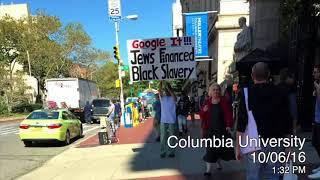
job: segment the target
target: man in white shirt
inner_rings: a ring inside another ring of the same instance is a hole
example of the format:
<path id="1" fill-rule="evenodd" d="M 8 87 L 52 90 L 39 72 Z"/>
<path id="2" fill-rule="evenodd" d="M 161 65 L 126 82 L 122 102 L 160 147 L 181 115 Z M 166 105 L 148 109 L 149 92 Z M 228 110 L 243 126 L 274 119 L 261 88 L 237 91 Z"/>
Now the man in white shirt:
<path id="1" fill-rule="evenodd" d="M 115 101 L 113 98 L 110 102 L 110 105 L 108 109 L 107 119 L 108 119 L 111 125 L 111 129 L 113 134 L 112 135 L 114 138 L 116 135 L 115 120 L 115 104 L 114 106 Z"/>
<path id="2" fill-rule="evenodd" d="M 167 84 L 165 88 L 163 90 L 163 83 L 161 80 L 160 84 L 159 91 L 160 97 L 161 109 L 160 140 L 160 147 L 161 145 L 160 154 L 161 152 L 160 157 L 163 158 L 168 154 L 168 157 L 172 158 L 175 157 L 175 153 L 174 149 L 169 147 L 167 143 L 169 137 L 176 134 L 176 125 L 177 121 L 176 112 L 176 97 L 170 85 L 171 84 Z M 172 144 L 174 143 L 169 142 Z"/>

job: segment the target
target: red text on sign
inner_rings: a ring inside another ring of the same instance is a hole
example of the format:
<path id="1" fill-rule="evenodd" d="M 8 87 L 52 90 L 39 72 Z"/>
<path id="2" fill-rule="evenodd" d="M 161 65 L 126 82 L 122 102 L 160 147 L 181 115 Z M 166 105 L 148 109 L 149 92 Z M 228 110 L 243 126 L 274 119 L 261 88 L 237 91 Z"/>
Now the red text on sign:
<path id="1" fill-rule="evenodd" d="M 134 40 L 132 43 L 132 47 L 135 48 L 143 49 L 147 48 L 151 48 L 151 50 L 154 50 L 158 48 L 156 47 L 161 47 L 166 46 L 165 39 L 154 39 L 152 40 Z"/>

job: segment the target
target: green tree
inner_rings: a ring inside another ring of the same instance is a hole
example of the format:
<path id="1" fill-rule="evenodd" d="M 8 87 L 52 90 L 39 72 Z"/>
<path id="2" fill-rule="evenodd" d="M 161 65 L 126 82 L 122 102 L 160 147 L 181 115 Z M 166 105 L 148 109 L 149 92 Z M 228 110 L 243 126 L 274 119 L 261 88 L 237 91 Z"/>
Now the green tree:
<path id="1" fill-rule="evenodd" d="M 38 81 L 38 86 L 40 94 L 43 94 L 44 90 L 45 80 L 49 78 L 65 77 L 69 77 L 70 69 L 73 63 L 78 63 L 89 68 L 87 69 L 93 68 L 96 61 L 101 59 L 105 59 L 109 57 L 107 53 L 91 46 L 91 39 L 87 33 L 84 30 L 81 24 L 73 23 L 66 25 L 64 28 L 58 17 L 54 16 L 49 16 L 40 11 L 36 15 L 23 20 L 25 27 L 23 35 L 24 39 L 22 45 L 24 51 L 22 51 L 23 55 L 24 70 L 28 72 L 29 68 L 28 64 L 30 60 L 32 74 Z M 37 101 L 41 102 L 41 96 L 38 96 Z M 28 60 L 27 51 L 30 55 Z"/>
<path id="2" fill-rule="evenodd" d="M 119 95 L 120 89 L 116 87 L 115 81 L 118 79 L 118 68 L 117 64 L 113 63 L 114 62 L 109 61 L 95 72 L 93 75 L 93 80 L 96 82 L 98 86 L 102 97 L 109 97 L 107 98 L 118 97 Z"/>
<path id="3" fill-rule="evenodd" d="M 38 82 L 38 92 L 40 93 L 37 98 L 37 102 L 41 102 L 41 96 L 44 91 L 44 87 L 45 79 L 53 77 L 64 76 L 68 76 L 68 69 L 71 61 L 63 56 L 63 48 L 57 41 L 59 38 L 60 33 L 59 31 L 62 25 L 58 17 L 54 16 L 49 16 L 44 13 L 39 11 L 36 16 L 30 16 L 20 21 L 24 26 L 24 30 L 22 34 L 23 40 L 20 44 L 22 50 L 21 51 L 22 56 L 20 58 L 24 65 L 24 70 L 27 72 L 31 71 L 32 76 L 36 78 Z M 30 70 L 29 67 L 29 62 L 30 64 Z"/>
<path id="4" fill-rule="evenodd" d="M 91 41 L 92 41 L 90 37 L 85 31 L 82 25 L 78 23 L 70 23 L 61 30 L 61 35 L 58 42 L 63 46 L 64 54 L 66 59 L 71 59 L 73 63 L 81 64 L 81 65 L 86 67 L 90 72 L 96 71 L 97 67 L 96 65 L 97 61 L 108 61 L 110 58 L 110 54 L 102 50 L 95 48 L 91 46 Z"/>
<path id="5" fill-rule="evenodd" d="M 15 20 L 10 17 L 6 16 L 0 20 L 0 80 L 0 85 L 2 88 L 1 94 L 3 94 L 6 104 L 8 112 L 11 112 L 12 107 L 19 101 L 21 100 L 21 96 L 26 89 L 26 87 L 23 81 L 21 81 L 22 77 L 21 73 L 16 72 L 17 68 L 16 64 L 20 62 L 21 53 L 22 49 L 20 45 L 22 40 L 22 36 L 21 35 L 23 31 L 23 27 L 21 23 Z"/>

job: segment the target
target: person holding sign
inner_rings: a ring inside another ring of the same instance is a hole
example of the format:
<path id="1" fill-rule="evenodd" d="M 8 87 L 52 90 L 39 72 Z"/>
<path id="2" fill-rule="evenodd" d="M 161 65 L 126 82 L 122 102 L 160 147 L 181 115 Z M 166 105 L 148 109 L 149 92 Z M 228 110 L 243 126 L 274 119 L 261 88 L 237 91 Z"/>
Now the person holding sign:
<path id="1" fill-rule="evenodd" d="M 175 135 L 176 129 L 176 97 L 169 83 L 167 83 L 163 90 L 163 83 L 164 82 L 160 81 L 159 90 L 161 109 L 160 131 L 160 157 L 163 158 L 168 154 L 168 157 L 172 158 L 176 156 L 175 155 L 174 149 L 169 147 L 167 142 L 169 137 Z M 171 141 L 170 144 L 174 144 Z"/>

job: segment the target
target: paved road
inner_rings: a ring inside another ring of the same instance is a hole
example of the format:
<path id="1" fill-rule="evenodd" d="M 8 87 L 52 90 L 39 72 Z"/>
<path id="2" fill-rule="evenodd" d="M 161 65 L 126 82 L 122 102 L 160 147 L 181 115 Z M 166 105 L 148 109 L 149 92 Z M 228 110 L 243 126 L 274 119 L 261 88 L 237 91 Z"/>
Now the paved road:
<path id="1" fill-rule="evenodd" d="M 18 134 L 19 130 L 19 123 L 0 123 L 0 180 L 6 180 L 13 179 L 27 173 L 36 168 L 40 166 L 44 163 L 49 159 L 53 157 L 74 145 L 85 139 L 89 136 L 97 133 L 99 126 L 98 124 L 89 125 L 83 124 L 84 132 L 85 137 L 81 139 L 75 140 L 71 145 L 67 146 L 61 146 L 57 144 L 53 144 L 49 143 L 41 144 L 36 145 L 36 147 L 32 147 L 26 148 L 23 144 L 19 138 Z"/>

